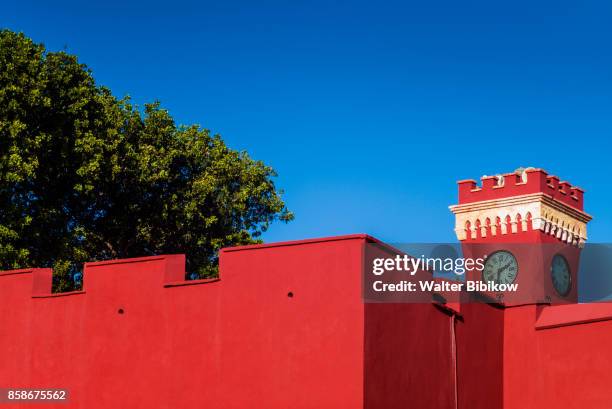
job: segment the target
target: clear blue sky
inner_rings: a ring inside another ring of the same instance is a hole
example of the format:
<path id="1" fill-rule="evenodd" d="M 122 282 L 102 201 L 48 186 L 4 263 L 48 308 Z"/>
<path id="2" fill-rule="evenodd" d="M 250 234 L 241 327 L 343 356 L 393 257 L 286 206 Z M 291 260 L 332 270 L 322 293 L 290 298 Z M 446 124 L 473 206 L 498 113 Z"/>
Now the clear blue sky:
<path id="1" fill-rule="evenodd" d="M 312 0 L 249 2 L 104 2 L 8 2 L 1 7 L 0 26 L 24 32 L 53 51 L 65 48 L 91 67 L 98 82 L 111 88 L 117 96 L 128 94 L 139 104 L 157 99 L 182 123 L 197 123 L 223 135 L 230 146 L 245 151 L 278 169 L 277 185 L 286 191 L 285 200 L 296 216 L 294 223 L 274 225 L 264 238 L 271 241 L 360 232 L 367 232 L 389 242 L 455 241 L 448 205 L 456 203 L 456 180 L 532 166 L 541 167 L 586 189 L 586 210 L 594 216 L 589 232 L 591 241 L 612 241 L 612 47 L 612 2 L 520 1 L 337 2 Z"/>

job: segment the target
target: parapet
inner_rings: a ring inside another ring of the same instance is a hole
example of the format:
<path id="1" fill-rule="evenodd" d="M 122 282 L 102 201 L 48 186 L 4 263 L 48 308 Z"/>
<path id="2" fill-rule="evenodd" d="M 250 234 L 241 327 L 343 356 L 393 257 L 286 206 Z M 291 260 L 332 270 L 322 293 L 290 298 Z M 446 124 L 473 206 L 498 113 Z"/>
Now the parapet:
<path id="1" fill-rule="evenodd" d="M 519 196 L 537 193 L 543 193 L 558 201 L 581 211 L 584 209 L 583 195 L 584 191 L 580 188 L 572 185 L 566 181 L 562 181 L 556 176 L 550 175 L 542 169 L 532 168 L 526 168 L 510 173 L 492 176 L 483 176 L 479 187 L 474 179 L 458 181 L 459 199 L 459 204 L 464 204 L 482 201 L 501 199 L 513 196 Z"/>
<path id="2" fill-rule="evenodd" d="M 125 298 L 133 298 L 152 297 L 156 294 L 161 294 L 163 290 L 181 287 L 191 289 L 195 286 L 205 285 L 209 295 L 213 288 L 220 288 L 222 277 L 224 290 L 229 293 L 243 287 L 247 280 L 261 281 L 261 274 L 254 278 L 245 273 L 253 268 L 254 259 L 267 267 L 266 272 L 271 275 L 270 280 L 279 281 L 278 276 L 286 278 L 285 270 L 292 264 L 298 270 L 308 260 L 317 265 L 328 258 L 346 256 L 344 248 L 359 249 L 362 242 L 379 242 L 366 234 L 349 235 L 275 243 L 250 245 L 225 248 L 220 251 L 220 277 L 195 280 L 185 280 L 186 268 L 186 259 L 184 254 L 165 254 L 152 256 L 91 262 L 83 263 L 83 290 L 58 293 L 52 293 L 52 276 L 53 272 L 51 268 L 33 268 L 5 271 L 0 271 L 0 301 L 8 294 L 17 299 L 25 299 L 26 295 L 34 299 L 83 298 L 70 296 L 85 294 L 107 300 L 114 297 Z M 356 269 L 361 267 L 361 258 L 357 256 L 350 259 Z M 276 257 L 272 267 L 269 260 L 272 256 Z M 178 290 L 170 290 L 171 294 Z"/>
<path id="3" fill-rule="evenodd" d="M 7 280 L 2 280 L 2 285 L 12 284 L 8 287 L 3 287 L 2 290 L 9 288 L 13 295 L 19 292 L 31 294 L 31 298 L 56 298 L 88 293 L 113 294 L 130 292 L 139 293 L 170 287 L 189 286 L 214 282 L 220 279 L 205 279 L 185 281 L 185 254 L 174 254 L 125 259 L 120 259 L 96 262 L 89 262 L 84 264 L 84 283 L 83 290 L 59 293 L 52 293 L 52 268 L 35 268 L 4 271 L 0 271 L 0 278 L 8 275 Z"/>

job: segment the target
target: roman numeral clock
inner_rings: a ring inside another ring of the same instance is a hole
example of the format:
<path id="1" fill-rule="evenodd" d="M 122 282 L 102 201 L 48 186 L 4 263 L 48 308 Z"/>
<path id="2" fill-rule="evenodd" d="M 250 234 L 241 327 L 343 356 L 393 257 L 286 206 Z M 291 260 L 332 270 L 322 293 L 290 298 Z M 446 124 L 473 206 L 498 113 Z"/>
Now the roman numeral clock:
<path id="1" fill-rule="evenodd" d="M 449 207 L 455 215 L 455 232 L 462 245 L 463 257 L 484 258 L 484 268 L 467 273 L 466 279 L 499 284 L 517 284 L 517 291 L 489 292 L 478 294 L 493 302 L 498 302 L 508 306 L 535 303 L 561 303 L 576 302 L 578 294 L 578 270 L 581 250 L 587 238 L 586 227 L 591 218 L 583 209 L 583 190 L 535 168 L 519 168 L 515 172 L 493 176 L 483 176 L 479 187 L 474 180 L 459 180 L 459 204 Z"/>
<path id="2" fill-rule="evenodd" d="M 518 272 L 518 263 L 516 258 L 512 252 L 508 250 L 497 250 L 485 255 L 487 256 L 482 273 L 482 280 L 486 282 L 491 282 L 499 284 L 512 284 L 516 279 Z"/>

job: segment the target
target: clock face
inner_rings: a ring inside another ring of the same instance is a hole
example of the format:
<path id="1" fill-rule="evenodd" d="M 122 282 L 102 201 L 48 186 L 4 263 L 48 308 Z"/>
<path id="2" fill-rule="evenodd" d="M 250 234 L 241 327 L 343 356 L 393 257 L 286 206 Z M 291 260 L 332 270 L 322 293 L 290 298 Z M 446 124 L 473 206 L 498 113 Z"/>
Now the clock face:
<path id="1" fill-rule="evenodd" d="M 554 288 L 561 296 L 566 296 L 569 292 L 571 288 L 571 273 L 568 262 L 565 257 L 557 253 L 552 259 L 551 268 L 551 276 Z"/>
<path id="2" fill-rule="evenodd" d="M 493 253 L 488 256 L 485 262 L 483 272 L 483 281 L 488 282 L 493 282 L 497 284 L 509 284 L 515 281 L 518 271 L 518 264 L 516 259 L 512 253 L 504 250 L 500 250 Z"/>

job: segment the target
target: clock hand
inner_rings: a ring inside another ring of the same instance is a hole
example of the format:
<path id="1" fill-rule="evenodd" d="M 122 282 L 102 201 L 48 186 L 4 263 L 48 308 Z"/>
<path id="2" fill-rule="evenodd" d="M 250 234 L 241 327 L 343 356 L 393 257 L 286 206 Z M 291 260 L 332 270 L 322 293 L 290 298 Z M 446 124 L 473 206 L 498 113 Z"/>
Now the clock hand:
<path id="1" fill-rule="evenodd" d="M 511 266 L 512 262 L 509 262 L 503 266 L 496 271 L 497 277 L 497 281 L 499 284 L 500 280 L 500 277 L 501 273 L 507 269 L 507 268 Z"/>
<path id="2" fill-rule="evenodd" d="M 512 263 L 510 262 L 507 263 L 507 264 L 502 267 L 498 270 L 500 273 L 505 270 L 509 267 L 510 267 Z"/>

